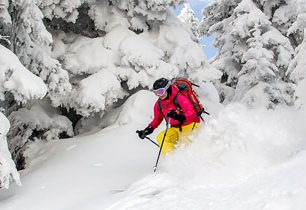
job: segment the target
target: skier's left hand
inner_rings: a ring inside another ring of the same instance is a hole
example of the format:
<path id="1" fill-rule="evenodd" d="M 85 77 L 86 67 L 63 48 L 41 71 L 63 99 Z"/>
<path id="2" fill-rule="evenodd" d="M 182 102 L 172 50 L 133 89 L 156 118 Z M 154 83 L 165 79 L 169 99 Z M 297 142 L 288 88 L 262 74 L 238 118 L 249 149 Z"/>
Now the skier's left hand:
<path id="1" fill-rule="evenodd" d="M 178 121 L 182 123 L 185 122 L 186 118 L 184 114 L 179 114 L 174 110 L 170 110 L 167 115 L 167 117 L 171 118 Z"/>

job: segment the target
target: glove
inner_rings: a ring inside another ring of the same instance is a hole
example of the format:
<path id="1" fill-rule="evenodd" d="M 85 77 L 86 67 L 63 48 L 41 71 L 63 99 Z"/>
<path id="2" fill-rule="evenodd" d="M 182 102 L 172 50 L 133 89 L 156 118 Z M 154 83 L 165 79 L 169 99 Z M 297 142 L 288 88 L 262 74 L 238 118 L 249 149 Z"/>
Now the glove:
<path id="1" fill-rule="evenodd" d="M 180 123 L 184 123 L 186 119 L 185 115 L 183 114 L 179 114 L 174 110 L 170 110 L 167 115 L 167 117 L 171 118 L 180 122 Z"/>
<path id="2" fill-rule="evenodd" d="M 147 135 L 151 134 L 154 130 L 154 128 L 150 125 L 148 126 L 143 130 L 137 130 L 136 133 L 138 133 L 139 138 L 144 139 Z"/>

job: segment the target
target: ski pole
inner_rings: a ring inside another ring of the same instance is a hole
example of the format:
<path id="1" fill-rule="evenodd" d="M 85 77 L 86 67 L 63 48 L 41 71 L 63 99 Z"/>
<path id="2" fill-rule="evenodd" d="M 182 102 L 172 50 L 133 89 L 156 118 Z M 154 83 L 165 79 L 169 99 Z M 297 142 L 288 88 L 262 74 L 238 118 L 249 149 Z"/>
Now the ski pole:
<path id="1" fill-rule="evenodd" d="M 167 123 L 166 121 L 166 128 L 163 138 L 159 151 L 156 163 L 153 169 L 154 171 L 155 173 L 157 169 L 157 167 L 161 153 L 165 138 L 169 127 L 170 121 L 170 117 Z"/>
<path id="2" fill-rule="evenodd" d="M 159 147 L 159 145 L 151 139 L 149 137 L 145 136 L 144 138 L 148 139 L 150 141 L 154 144 Z M 139 133 L 141 131 L 137 130 L 136 133 Z"/>
<path id="3" fill-rule="evenodd" d="M 158 144 L 148 137 L 146 136 L 145 138 L 147 139 L 157 146 L 160 147 Z"/>

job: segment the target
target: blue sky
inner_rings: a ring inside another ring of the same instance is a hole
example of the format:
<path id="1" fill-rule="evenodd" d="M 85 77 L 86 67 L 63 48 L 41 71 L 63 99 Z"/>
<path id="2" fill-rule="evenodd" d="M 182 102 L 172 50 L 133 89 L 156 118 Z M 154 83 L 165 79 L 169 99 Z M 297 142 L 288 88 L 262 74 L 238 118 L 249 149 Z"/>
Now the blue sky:
<path id="1" fill-rule="evenodd" d="M 212 46 L 212 44 L 214 37 L 212 36 L 208 37 L 203 37 L 202 42 L 204 51 L 207 58 L 208 59 L 212 58 L 218 51 L 219 50 Z M 203 8 L 209 4 L 213 0 L 189 0 L 189 2 L 196 15 L 196 16 L 201 22 L 202 18 L 202 14 L 201 12 Z M 183 6 L 181 6 L 176 9 L 177 14 L 179 14 L 180 11 Z"/>

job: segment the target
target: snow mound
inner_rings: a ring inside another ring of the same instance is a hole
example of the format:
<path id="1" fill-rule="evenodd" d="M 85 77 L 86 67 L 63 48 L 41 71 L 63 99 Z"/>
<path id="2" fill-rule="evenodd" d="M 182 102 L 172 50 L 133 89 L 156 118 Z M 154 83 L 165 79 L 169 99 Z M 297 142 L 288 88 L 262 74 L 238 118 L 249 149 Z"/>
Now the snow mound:
<path id="1" fill-rule="evenodd" d="M 146 90 L 141 90 L 136 93 L 129 98 L 125 103 L 121 111 L 117 120 L 118 125 L 123 125 L 127 124 L 131 122 L 143 123 L 145 118 L 149 122 L 148 118 L 149 119 L 153 119 L 153 109 L 155 102 L 157 98 L 154 93 L 151 92 Z"/>

